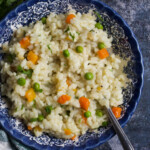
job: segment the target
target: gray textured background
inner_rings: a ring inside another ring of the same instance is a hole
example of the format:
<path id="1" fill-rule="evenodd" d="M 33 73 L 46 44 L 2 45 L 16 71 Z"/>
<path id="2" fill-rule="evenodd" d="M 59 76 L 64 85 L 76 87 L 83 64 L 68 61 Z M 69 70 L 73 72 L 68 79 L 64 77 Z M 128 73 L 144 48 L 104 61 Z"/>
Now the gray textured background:
<path id="1" fill-rule="evenodd" d="M 136 150 L 150 150 L 150 108 L 149 110 L 150 104 L 150 0 L 100 0 L 107 4 L 120 14 L 126 21 L 129 25 L 135 34 L 137 38 L 140 45 L 141 49 L 144 59 L 145 72 L 144 79 L 144 86 L 140 102 L 134 114 L 128 124 L 123 128 L 130 139 L 135 149 Z M 104 144 L 98 148 L 95 149 L 97 150 L 122 150 L 122 148 L 117 137 L 118 136 L 115 136 L 108 142 Z"/>

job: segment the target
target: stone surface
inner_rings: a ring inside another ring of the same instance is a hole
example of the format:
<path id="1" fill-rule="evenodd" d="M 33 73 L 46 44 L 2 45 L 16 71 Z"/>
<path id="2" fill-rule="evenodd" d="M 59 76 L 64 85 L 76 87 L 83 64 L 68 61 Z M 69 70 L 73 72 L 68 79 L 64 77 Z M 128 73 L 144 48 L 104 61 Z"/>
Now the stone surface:
<path id="1" fill-rule="evenodd" d="M 144 79 L 144 86 L 141 98 L 138 106 L 134 114 L 131 119 L 124 128 L 125 131 L 132 143 L 135 149 L 136 150 L 150 150 L 150 108 L 149 110 L 150 102 L 150 0 L 100 0 L 107 4 L 120 14 L 126 21 L 129 25 L 135 34 L 137 38 L 140 45 L 141 49 L 144 59 L 145 72 Z M 104 144 L 98 148 L 95 149 L 97 150 L 122 150 L 122 148 L 117 137 L 118 136 L 115 136 L 108 142 Z"/>

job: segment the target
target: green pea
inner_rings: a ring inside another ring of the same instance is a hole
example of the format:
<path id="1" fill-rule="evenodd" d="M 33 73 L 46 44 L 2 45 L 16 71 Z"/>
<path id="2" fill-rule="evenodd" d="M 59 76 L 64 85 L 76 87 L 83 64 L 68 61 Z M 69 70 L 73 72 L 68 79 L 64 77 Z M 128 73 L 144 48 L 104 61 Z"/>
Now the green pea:
<path id="1" fill-rule="evenodd" d="M 103 112 L 101 110 L 97 109 L 96 112 L 96 116 L 101 117 L 103 116 Z"/>
<path id="2" fill-rule="evenodd" d="M 19 78 L 17 81 L 17 82 L 20 86 L 24 86 L 26 84 L 26 80 L 23 78 Z"/>
<path id="3" fill-rule="evenodd" d="M 67 49 L 63 51 L 63 55 L 66 57 L 69 57 L 70 55 L 70 54 L 68 50 L 69 49 Z"/>
<path id="4" fill-rule="evenodd" d="M 49 115 L 53 109 L 53 107 L 51 106 L 47 106 L 46 105 L 45 110 Z"/>
<path id="5" fill-rule="evenodd" d="M 93 75 L 91 72 L 87 72 L 84 77 L 85 77 L 86 80 L 92 80 L 94 76 Z"/>
<path id="6" fill-rule="evenodd" d="M 81 46 L 77 46 L 76 49 L 77 54 L 78 53 L 82 53 L 83 51 L 83 47 Z"/>
<path id="7" fill-rule="evenodd" d="M 46 24 L 46 18 L 44 16 L 41 20 L 43 24 Z"/>
<path id="8" fill-rule="evenodd" d="M 105 44 L 103 42 L 99 42 L 98 44 L 98 48 L 101 49 L 105 48 Z"/>
<path id="9" fill-rule="evenodd" d="M 22 72 L 23 70 L 23 68 L 19 65 L 18 67 L 17 65 L 17 70 L 18 72 Z"/>
<path id="10" fill-rule="evenodd" d="M 88 118 L 91 116 L 91 112 L 90 111 L 86 111 L 84 114 L 85 117 Z"/>
<path id="11" fill-rule="evenodd" d="M 36 82 L 36 83 L 33 84 L 33 87 L 35 91 L 41 90 L 40 89 L 40 84 Z"/>
<path id="12" fill-rule="evenodd" d="M 102 121 L 102 126 L 104 127 L 108 126 L 108 121 L 104 121 L 103 123 Z"/>
<path id="13" fill-rule="evenodd" d="M 96 23 L 95 26 L 97 29 L 102 29 L 103 31 L 103 25 L 99 23 Z"/>
<path id="14" fill-rule="evenodd" d="M 37 120 L 37 118 L 32 118 L 31 117 L 30 122 L 36 122 Z"/>
<path id="15" fill-rule="evenodd" d="M 37 121 L 38 120 L 39 122 L 43 121 L 44 117 L 43 115 L 38 115 Z"/>

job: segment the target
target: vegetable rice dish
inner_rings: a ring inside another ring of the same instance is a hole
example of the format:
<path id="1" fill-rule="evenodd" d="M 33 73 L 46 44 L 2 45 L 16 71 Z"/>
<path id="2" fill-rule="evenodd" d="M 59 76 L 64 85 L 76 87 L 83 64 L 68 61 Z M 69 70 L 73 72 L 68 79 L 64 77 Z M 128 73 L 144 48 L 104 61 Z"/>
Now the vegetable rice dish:
<path id="1" fill-rule="evenodd" d="M 44 132 L 59 138 L 75 140 L 81 135 L 86 133 L 87 130 L 93 130 L 97 129 L 101 126 L 107 126 L 108 122 L 107 114 L 104 107 L 111 107 L 117 119 L 121 117 L 122 108 L 119 105 L 123 104 L 123 98 L 122 89 L 126 87 L 128 80 L 124 72 L 123 74 L 124 60 L 112 52 L 112 38 L 108 36 L 107 32 L 103 30 L 103 26 L 100 22 L 96 22 L 97 18 L 92 11 L 82 14 L 72 10 L 65 14 L 58 14 L 52 13 L 45 18 L 43 18 L 35 23 L 28 26 L 21 27 L 14 32 L 14 35 L 11 41 L 3 44 L 2 49 L 5 54 L 4 59 L 0 62 L 1 66 L 1 93 L 9 98 L 9 103 L 11 103 L 10 114 L 15 117 L 23 120 L 29 130 L 39 137 Z"/>

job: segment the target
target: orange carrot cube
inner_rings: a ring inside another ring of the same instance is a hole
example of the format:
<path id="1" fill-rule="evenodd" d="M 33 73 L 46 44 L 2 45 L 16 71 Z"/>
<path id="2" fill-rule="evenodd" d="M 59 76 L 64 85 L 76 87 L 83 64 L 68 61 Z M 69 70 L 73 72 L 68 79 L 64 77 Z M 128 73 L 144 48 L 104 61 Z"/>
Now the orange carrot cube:
<path id="1" fill-rule="evenodd" d="M 109 55 L 109 54 L 106 48 L 104 48 L 102 49 L 97 52 L 100 59 L 103 59 L 108 57 Z"/>
<path id="2" fill-rule="evenodd" d="M 36 64 L 38 60 L 38 56 L 32 51 L 30 51 L 27 56 L 27 60 L 31 61 L 33 64 Z"/>

